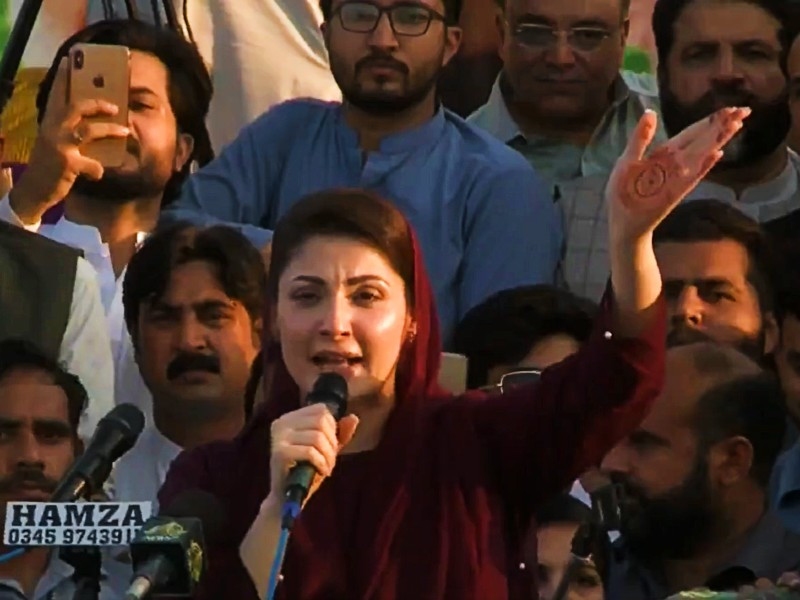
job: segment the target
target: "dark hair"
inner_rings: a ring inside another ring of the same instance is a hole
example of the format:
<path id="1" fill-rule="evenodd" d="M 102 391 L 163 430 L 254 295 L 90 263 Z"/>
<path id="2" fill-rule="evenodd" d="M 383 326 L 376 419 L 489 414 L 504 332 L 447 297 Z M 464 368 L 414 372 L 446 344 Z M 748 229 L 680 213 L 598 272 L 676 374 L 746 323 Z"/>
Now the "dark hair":
<path id="1" fill-rule="evenodd" d="M 535 519 L 537 526 L 541 527 L 553 523 L 569 523 L 582 524 L 590 518 L 592 513 L 590 507 L 578 499 L 568 493 L 562 493 L 547 502 L 538 509 L 535 514 Z"/>
<path id="2" fill-rule="evenodd" d="M 629 14 L 630 8 L 631 0 L 621 0 L 621 12 L 623 19 L 627 19 Z M 505 11 L 506 4 L 512 0 L 495 0 L 496 3 L 501 10 Z"/>
<path id="3" fill-rule="evenodd" d="M 264 373 L 264 356 L 261 350 L 252 363 L 250 375 L 245 387 L 245 420 L 249 420 L 252 415 L 255 406 L 257 402 L 256 394 L 258 390 L 258 386 Z"/>
<path id="4" fill-rule="evenodd" d="M 69 423 L 72 430 L 73 436 L 77 437 L 80 418 L 88 403 L 88 395 L 79 378 L 65 370 L 57 361 L 41 351 L 34 345 L 24 340 L 16 339 L 7 339 L 0 342 L 0 381 L 12 372 L 20 370 L 27 371 L 39 371 L 48 375 L 56 386 L 62 389 L 67 398 Z"/>
<path id="5" fill-rule="evenodd" d="M 409 225 L 400 211 L 392 204 L 371 191 L 358 189 L 335 189 L 311 194 L 293 205 L 277 224 L 272 241 L 271 259 L 269 268 L 268 291 L 272 301 L 277 300 L 279 279 L 297 250 L 309 239 L 317 236 L 346 237 L 365 243 L 380 252 L 405 283 L 406 301 L 410 309 L 414 304 L 414 256 Z"/>
<path id="6" fill-rule="evenodd" d="M 454 336 L 454 351 L 468 357 L 468 388 L 475 388 L 486 384 L 489 370 L 497 365 L 518 363 L 531 351 L 532 347 L 545 338 L 557 334 L 566 334 L 581 343 L 586 341 L 591 333 L 596 305 L 567 291 L 548 285 L 533 285 L 500 291 L 469 311 L 456 328 Z"/>
<path id="7" fill-rule="evenodd" d="M 786 425 L 786 417 L 781 386 L 776 377 L 766 372 L 755 375 L 743 376 L 716 386 L 707 391 L 698 402 L 693 421 L 698 441 L 699 452 L 707 453 L 713 445 L 735 436 L 741 436 L 749 440 L 753 448 L 752 478 L 765 489 L 768 485 L 773 466 L 782 449 Z"/>
<path id="8" fill-rule="evenodd" d="M 445 10 L 446 23 L 451 26 L 457 25 L 461 14 L 462 4 L 462 0 L 442 0 Z M 332 10 L 333 0 L 320 0 L 320 6 L 325 22 L 329 21 L 332 15 Z"/>
<path id="9" fill-rule="evenodd" d="M 765 313 L 774 310 L 774 303 L 777 261 L 771 241 L 758 223 L 734 207 L 717 200 L 698 200 L 687 202 L 677 207 L 656 229 L 654 235 L 654 245 L 671 242 L 677 243 L 715 242 L 725 240 L 735 241 L 746 249 L 749 260 L 749 270 L 746 278 L 756 290 L 761 311 Z"/>
<path id="10" fill-rule="evenodd" d="M 180 133 L 191 135 L 194 142 L 193 151 L 181 171 L 174 174 L 165 187 L 162 204 L 167 205 L 178 196 L 183 182 L 188 176 L 195 160 L 201 167 L 211 161 L 214 155 L 208 131 L 205 122 L 213 92 L 212 82 L 204 62 L 195 45 L 168 28 L 161 28 L 139 20 L 107 20 L 95 23 L 71 36 L 59 47 L 52 64 L 40 85 L 36 100 L 39 123 L 43 118 L 51 89 L 62 58 L 67 57 L 71 48 L 78 43 L 89 43 L 125 46 L 132 50 L 152 54 L 165 65 L 168 75 L 168 96 Z"/>
<path id="11" fill-rule="evenodd" d="M 260 253 L 243 235 L 230 227 L 220 226 L 201 228 L 185 222 L 178 222 L 155 232 L 132 257 L 127 267 L 123 287 L 123 302 L 126 325 L 134 343 L 137 344 L 138 324 L 140 310 L 142 302 L 152 302 L 164 294 L 173 271 L 177 267 L 195 261 L 207 262 L 216 267 L 216 274 L 222 288 L 229 297 L 242 303 L 254 323 L 262 317 L 266 296 L 266 274 Z"/>
<path id="12" fill-rule="evenodd" d="M 675 24 L 687 6 L 696 0 L 658 0 L 655 5 L 651 23 L 657 51 L 659 72 L 666 71 L 668 56 L 674 44 L 675 32 Z M 782 70 L 786 74 L 786 66 L 789 49 L 792 41 L 791 32 L 788 27 L 789 21 L 789 15 L 787 10 L 788 0 L 741 0 L 759 7 L 772 16 L 782 25 L 777 34 L 781 47 L 781 55 L 779 60 Z"/>

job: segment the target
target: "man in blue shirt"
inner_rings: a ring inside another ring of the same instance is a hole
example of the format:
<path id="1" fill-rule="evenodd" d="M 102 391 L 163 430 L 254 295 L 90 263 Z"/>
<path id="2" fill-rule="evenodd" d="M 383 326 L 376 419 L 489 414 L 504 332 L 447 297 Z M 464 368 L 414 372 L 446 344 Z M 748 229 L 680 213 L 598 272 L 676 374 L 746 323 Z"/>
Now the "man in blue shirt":
<path id="1" fill-rule="evenodd" d="M 298 99 L 275 107 L 247 127 L 213 162 L 190 178 L 179 200 L 165 211 L 163 218 L 207 224 L 216 220 L 238 223 L 252 241 L 263 247 L 271 237 L 269 230 L 295 201 L 312 192 L 335 187 L 360 187 L 375 190 L 393 201 L 406 215 L 419 236 L 436 295 L 445 344 L 449 342 L 455 323 L 471 308 L 498 290 L 529 284 L 553 282 L 562 244 L 562 227 L 554 201 L 523 157 L 440 106 L 435 90 L 440 72 L 458 50 L 462 33 L 457 24 L 461 0 L 322 0 L 323 31 L 330 57 L 332 72 L 345 98 L 342 104 Z"/>

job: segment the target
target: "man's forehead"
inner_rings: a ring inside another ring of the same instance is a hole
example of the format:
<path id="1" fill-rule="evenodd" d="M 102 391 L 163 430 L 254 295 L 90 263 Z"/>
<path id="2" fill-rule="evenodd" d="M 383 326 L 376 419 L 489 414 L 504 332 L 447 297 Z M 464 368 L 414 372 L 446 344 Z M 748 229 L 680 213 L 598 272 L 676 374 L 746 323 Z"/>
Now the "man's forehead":
<path id="1" fill-rule="evenodd" d="M 5 381 L 0 384 L 0 419 L 28 422 L 41 419 L 68 421 L 68 401 L 63 389 L 53 383 L 44 383 L 17 381 Z"/>
<path id="2" fill-rule="evenodd" d="M 445 7 L 444 0 L 361 0 L 361 1 L 383 7 L 387 7 L 398 4 L 410 4 L 408 3 L 419 4 L 433 9 L 443 14 Z M 333 0 L 332 5 L 332 9 L 346 2 L 350 2 L 353 0 Z"/>
<path id="3" fill-rule="evenodd" d="M 755 3 L 736 0 L 696 0 L 684 8 L 673 26 L 676 45 L 703 42 L 734 42 L 759 40 L 769 43 L 779 43 L 778 35 L 781 25 L 777 19 Z"/>
<path id="4" fill-rule="evenodd" d="M 506 0 L 508 9 L 513 15 L 528 14 L 552 21 L 559 21 L 568 22 L 586 20 L 618 20 L 622 11 L 621 0 Z"/>
<path id="5" fill-rule="evenodd" d="M 134 50 L 132 49 L 130 59 L 131 77 L 130 84 L 131 90 L 149 91 L 163 98 L 167 98 L 168 93 L 169 75 L 167 68 L 158 57 L 150 53 Z"/>
<path id="6" fill-rule="evenodd" d="M 749 256 L 746 248 L 734 240 L 725 239 L 716 241 L 688 242 L 669 241 L 656 244 L 655 251 L 660 270 L 666 279 L 724 279 L 733 282 L 740 282 L 746 278 L 749 268 Z"/>

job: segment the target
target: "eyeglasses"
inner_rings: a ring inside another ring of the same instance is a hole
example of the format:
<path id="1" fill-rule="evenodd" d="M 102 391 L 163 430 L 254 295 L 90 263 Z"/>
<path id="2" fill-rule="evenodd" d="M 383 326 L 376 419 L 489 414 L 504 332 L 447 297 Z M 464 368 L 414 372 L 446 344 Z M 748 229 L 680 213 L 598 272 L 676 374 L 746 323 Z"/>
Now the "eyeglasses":
<path id="1" fill-rule="evenodd" d="M 393 31 L 396 35 L 407 36 L 421 36 L 427 32 L 433 20 L 446 21 L 444 16 L 425 6 L 413 3 L 399 4 L 388 7 L 380 7 L 368 2 L 344 2 L 335 9 L 333 15 L 338 14 L 342 28 L 347 31 L 357 33 L 371 33 L 376 29 L 384 13 L 388 15 L 389 21 Z"/>
<path id="2" fill-rule="evenodd" d="M 566 34 L 567 43 L 573 50 L 581 52 L 590 52 L 596 50 L 613 32 L 603 28 L 593 27 L 578 27 L 567 30 L 556 30 L 549 26 L 529 23 L 524 23 L 514 28 L 513 33 L 514 38 L 519 44 L 532 49 L 544 50 L 553 48 L 562 34 Z"/>
<path id="3" fill-rule="evenodd" d="M 488 392 L 497 392 L 504 393 L 509 389 L 537 382 L 540 378 L 541 374 L 541 370 L 535 369 L 527 369 L 509 372 L 502 376 L 499 383 L 479 388 L 480 390 Z"/>

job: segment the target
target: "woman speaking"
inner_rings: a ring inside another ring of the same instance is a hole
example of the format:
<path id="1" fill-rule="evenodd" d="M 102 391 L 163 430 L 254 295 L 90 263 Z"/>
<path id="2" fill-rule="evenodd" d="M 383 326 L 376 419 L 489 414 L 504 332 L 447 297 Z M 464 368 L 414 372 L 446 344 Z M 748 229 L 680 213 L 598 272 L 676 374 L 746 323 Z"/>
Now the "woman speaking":
<path id="1" fill-rule="evenodd" d="M 606 192 L 609 214 L 611 281 L 592 339 L 579 353 L 544 372 L 539 382 L 495 396 L 473 391 L 456 398 L 437 387 L 440 346 L 434 302 L 420 252 L 409 225 L 394 207 L 367 192 L 351 190 L 323 192 L 298 202 L 279 223 L 274 233 L 269 278 L 270 303 L 264 325 L 267 371 L 274 373 L 263 404 L 237 439 L 192 450 L 175 461 L 159 497 L 162 507 L 188 488 L 214 493 L 227 510 L 227 537 L 209 546 L 210 565 L 196 596 L 207 600 L 263 598 L 279 544 L 282 502 L 287 473 L 299 461 L 309 461 L 320 475 L 291 533 L 276 599 L 479 600 L 530 597 L 533 574 L 520 567 L 523 526 L 539 504 L 560 492 L 638 425 L 662 385 L 665 325 L 660 276 L 651 243 L 653 229 L 721 157 L 721 149 L 740 127 L 749 109 L 724 109 L 687 129 L 645 158 L 657 124 L 655 114 L 646 112 L 612 174 Z M 337 423 L 324 405 L 303 403 L 321 373 L 335 372 L 347 379 L 349 413 Z"/>

